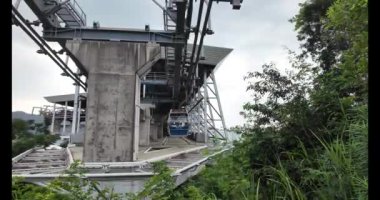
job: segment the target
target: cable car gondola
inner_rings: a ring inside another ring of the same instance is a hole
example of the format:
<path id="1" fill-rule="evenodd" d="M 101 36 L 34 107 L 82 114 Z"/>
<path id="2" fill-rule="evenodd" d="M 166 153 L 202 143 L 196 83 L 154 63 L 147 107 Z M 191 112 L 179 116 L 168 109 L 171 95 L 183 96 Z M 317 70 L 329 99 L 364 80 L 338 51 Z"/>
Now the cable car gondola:
<path id="1" fill-rule="evenodd" d="M 169 137 L 185 137 L 187 136 L 189 132 L 190 124 L 188 118 L 188 114 L 186 110 L 184 109 L 171 109 L 169 114 L 168 117 L 167 125 L 168 127 L 168 131 Z"/>

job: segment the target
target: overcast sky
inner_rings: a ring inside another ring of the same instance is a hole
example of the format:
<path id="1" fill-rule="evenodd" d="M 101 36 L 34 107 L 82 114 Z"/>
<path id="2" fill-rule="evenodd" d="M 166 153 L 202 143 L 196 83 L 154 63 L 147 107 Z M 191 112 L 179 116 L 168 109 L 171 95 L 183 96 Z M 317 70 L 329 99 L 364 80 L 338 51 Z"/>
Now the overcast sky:
<path id="1" fill-rule="evenodd" d="M 287 21 L 298 12 L 298 4 L 305 0 L 244 0 L 240 10 L 233 10 L 229 3 L 214 3 L 211 13 L 212 23 L 212 28 L 215 34 L 206 36 L 204 44 L 223 47 L 234 48 L 232 52 L 224 61 L 216 73 L 216 79 L 227 126 L 243 125 L 244 120 L 239 114 L 244 103 L 250 101 L 250 95 L 246 91 L 247 83 L 242 79 L 247 72 L 260 70 L 262 64 L 273 61 L 280 68 L 289 65 L 287 59 L 287 53 L 284 46 L 296 51 L 299 46 L 293 24 Z M 18 27 L 12 25 L 12 110 L 31 113 L 33 106 L 51 105 L 43 97 L 48 96 L 74 93 L 73 81 L 69 78 L 61 76 L 62 70 L 46 55 L 37 54 L 38 46 Z M 152 29 L 163 29 L 162 11 L 150 0 L 77 0 L 87 15 L 87 25 L 92 26 L 92 21 L 100 21 L 100 26 L 107 27 L 142 28 L 148 23 Z M 37 19 L 23 1 L 18 9 L 24 16 L 31 21 Z M 69 66 L 75 71 L 75 66 L 70 61 Z M 59 46 L 53 43 L 49 43 L 58 50 Z M 161 3 L 165 0 L 156 0 Z M 36 30 L 41 31 L 41 26 Z M 199 2 L 197 0 L 196 9 Z"/>

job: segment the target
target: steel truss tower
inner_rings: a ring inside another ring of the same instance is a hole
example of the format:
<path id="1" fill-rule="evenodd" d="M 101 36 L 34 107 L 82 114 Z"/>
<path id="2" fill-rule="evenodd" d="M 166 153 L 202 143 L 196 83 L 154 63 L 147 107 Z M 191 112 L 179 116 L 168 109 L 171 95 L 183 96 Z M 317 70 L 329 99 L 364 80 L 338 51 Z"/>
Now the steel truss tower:
<path id="1" fill-rule="evenodd" d="M 200 135 L 200 133 L 208 133 L 203 136 L 206 143 L 210 138 L 227 141 L 229 137 L 227 136 L 226 126 L 223 113 L 214 73 L 212 71 L 208 79 L 205 72 L 203 77 L 204 81 L 204 84 L 196 94 L 187 107 L 189 114 L 189 118 L 192 125 L 190 131 L 196 135 Z"/>

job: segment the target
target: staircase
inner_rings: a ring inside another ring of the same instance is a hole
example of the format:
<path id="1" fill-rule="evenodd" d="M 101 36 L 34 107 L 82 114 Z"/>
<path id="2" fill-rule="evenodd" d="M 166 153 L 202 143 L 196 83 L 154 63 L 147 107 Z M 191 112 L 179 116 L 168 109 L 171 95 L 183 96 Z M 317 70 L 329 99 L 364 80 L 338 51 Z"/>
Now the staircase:
<path id="1" fill-rule="evenodd" d="M 66 27 L 82 27 L 86 26 L 86 16 L 85 14 L 79 5 L 75 0 L 56 0 L 52 1 L 46 1 L 45 4 L 51 4 L 53 3 L 57 5 L 54 9 L 56 15 L 65 23 Z"/>

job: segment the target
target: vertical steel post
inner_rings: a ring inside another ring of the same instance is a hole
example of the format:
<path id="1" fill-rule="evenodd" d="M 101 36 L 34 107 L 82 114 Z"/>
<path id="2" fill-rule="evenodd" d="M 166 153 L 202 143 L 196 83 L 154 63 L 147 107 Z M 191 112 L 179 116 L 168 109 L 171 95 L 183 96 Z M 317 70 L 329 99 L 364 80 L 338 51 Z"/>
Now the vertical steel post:
<path id="1" fill-rule="evenodd" d="M 74 135 L 76 130 L 77 113 L 78 105 L 79 88 L 79 85 L 75 83 L 75 91 L 74 102 L 74 106 L 72 118 L 72 127 L 71 134 Z"/>
<path id="2" fill-rule="evenodd" d="M 224 117 L 222 108 L 220 100 L 218 91 L 216 81 L 214 74 L 215 73 L 211 73 L 210 76 L 213 82 L 215 92 L 218 103 L 219 110 L 221 119 L 223 125 L 224 133 L 226 134 L 226 126 Z M 224 136 L 226 137 L 226 135 Z"/>
<path id="3" fill-rule="evenodd" d="M 78 134 L 80 129 L 80 123 L 81 109 L 81 100 L 79 97 L 79 104 L 77 114 L 77 121 L 76 130 L 76 134 Z"/>
<path id="4" fill-rule="evenodd" d="M 205 88 L 204 86 L 205 92 L 205 98 L 204 96 L 206 103 L 211 104 L 211 101 L 210 103 L 209 98 L 207 86 L 207 82 L 204 83 Z M 209 110 L 211 119 L 211 121 L 214 127 L 212 128 L 216 129 L 215 124 L 214 118 L 213 116 L 213 112 L 211 107 L 210 105 L 208 106 Z"/>
<path id="5" fill-rule="evenodd" d="M 208 25 L 207 23 L 208 27 L 206 27 L 210 30 L 212 30 L 211 23 L 211 14 L 210 12 L 210 17 L 208 19 Z M 206 5 L 208 4 L 208 0 L 206 0 L 204 1 Z"/>
<path id="6" fill-rule="evenodd" d="M 51 131 L 50 129 L 52 135 L 53 133 L 54 135 L 54 129 L 55 115 L 56 103 L 54 103 L 53 109 L 53 113 L 51 125 Z"/>
<path id="7" fill-rule="evenodd" d="M 207 88 L 206 83 L 207 75 L 205 70 L 204 73 L 204 78 L 203 76 L 204 82 L 203 87 L 204 87 L 203 104 L 204 123 L 204 125 L 203 129 L 204 127 L 205 143 L 209 142 L 208 141 L 208 133 L 207 128 L 208 130 L 207 119 L 207 107 L 206 96 L 206 92 Z"/>
<path id="8" fill-rule="evenodd" d="M 64 117 L 63 124 L 63 128 L 62 135 L 65 135 L 66 130 L 66 126 L 67 112 L 67 101 L 65 101 Z"/>
<path id="9" fill-rule="evenodd" d="M 146 94 L 146 84 L 143 84 L 143 98 L 145 98 Z M 143 80 L 146 80 L 146 76 L 145 77 L 144 75 Z M 154 75 L 153 74 L 153 76 L 154 76 Z M 154 79 L 155 79 L 155 78 L 154 77 Z"/>

